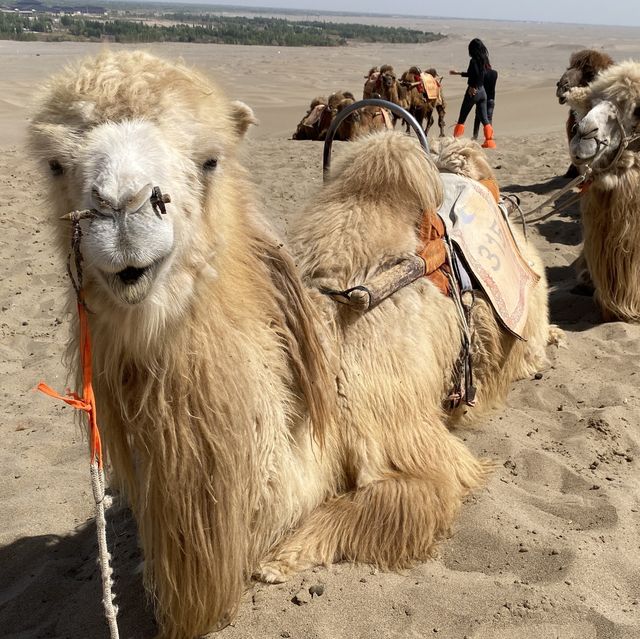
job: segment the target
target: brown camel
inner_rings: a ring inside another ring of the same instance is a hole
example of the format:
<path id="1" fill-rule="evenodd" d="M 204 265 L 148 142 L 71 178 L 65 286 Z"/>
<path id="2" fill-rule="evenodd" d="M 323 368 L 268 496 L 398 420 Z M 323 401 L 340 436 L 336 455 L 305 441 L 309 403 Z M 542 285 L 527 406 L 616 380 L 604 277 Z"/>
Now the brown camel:
<path id="1" fill-rule="evenodd" d="M 570 58 L 569 65 L 557 83 L 556 88 L 556 96 L 561 105 L 566 103 L 567 94 L 572 88 L 587 86 L 603 70 L 614 64 L 613 59 L 607 54 L 601 51 L 589 49 L 585 49 L 573 53 Z M 570 109 L 566 124 L 567 139 L 569 143 L 575 132 L 576 120 L 574 111 Z M 570 178 L 577 177 L 578 171 L 575 164 L 571 164 L 564 176 Z"/>
<path id="2" fill-rule="evenodd" d="M 408 93 L 409 111 L 423 128 L 427 134 L 434 123 L 434 109 L 438 114 L 438 123 L 440 130 L 440 138 L 445 136 L 445 114 L 446 104 L 441 87 L 442 78 L 433 67 L 423 73 L 418 66 L 413 66 L 401 76 L 400 84 L 405 87 Z"/>

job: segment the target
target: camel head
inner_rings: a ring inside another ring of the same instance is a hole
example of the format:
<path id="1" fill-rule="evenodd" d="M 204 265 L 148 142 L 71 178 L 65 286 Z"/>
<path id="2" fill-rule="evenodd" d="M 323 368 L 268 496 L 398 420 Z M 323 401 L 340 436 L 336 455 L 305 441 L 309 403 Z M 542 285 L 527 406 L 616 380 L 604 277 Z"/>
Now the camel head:
<path id="1" fill-rule="evenodd" d="M 575 165 L 583 165 L 587 164 L 597 171 L 603 171 L 615 165 L 615 169 L 628 168 L 639 163 L 638 154 L 626 149 L 626 145 L 630 138 L 640 135 L 640 63 L 629 61 L 607 68 L 589 86 L 572 89 L 567 95 L 567 101 L 577 114 L 578 120 L 573 137 L 570 142 L 570 154 Z"/>
<path id="2" fill-rule="evenodd" d="M 235 149 L 254 118 L 250 109 L 242 103 L 230 102 L 211 81 L 181 64 L 171 64 L 144 52 L 107 51 L 57 75 L 47 85 L 39 110 L 30 127 L 31 146 L 49 177 L 50 197 L 55 218 L 74 210 L 91 209 L 94 216 L 82 221 L 85 293 L 90 307 L 110 308 L 115 318 L 134 309 L 183 307 L 201 272 L 209 269 L 218 244 L 216 213 L 229 194 L 228 175 L 233 172 Z M 172 198 L 164 213 L 154 210 L 149 196 L 156 185 Z M 69 251 L 70 223 L 62 220 L 57 225 L 62 251 Z"/>
<path id="3" fill-rule="evenodd" d="M 582 73 L 580 70 L 573 68 L 568 68 L 563 74 L 556 85 L 556 96 L 561 106 L 567 102 L 566 95 L 571 88 L 583 86 L 582 79 Z"/>
<path id="4" fill-rule="evenodd" d="M 607 54 L 601 51 L 590 49 L 585 49 L 573 53 L 570 58 L 569 66 L 557 83 L 556 88 L 556 96 L 561 104 L 565 104 L 566 100 L 566 93 L 572 88 L 577 87 L 586 86 L 595 79 L 596 75 L 603 70 L 614 64 L 612 58 Z"/>
<path id="5" fill-rule="evenodd" d="M 380 77 L 382 84 L 385 88 L 389 89 L 394 86 L 397 80 L 396 75 L 392 66 L 390 65 L 383 65 L 380 69 Z"/>

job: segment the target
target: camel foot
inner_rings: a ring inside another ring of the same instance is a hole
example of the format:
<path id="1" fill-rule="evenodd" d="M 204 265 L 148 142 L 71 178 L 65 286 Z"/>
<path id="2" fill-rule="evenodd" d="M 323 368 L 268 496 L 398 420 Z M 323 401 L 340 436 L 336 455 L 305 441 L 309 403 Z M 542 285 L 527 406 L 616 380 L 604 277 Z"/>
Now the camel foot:
<path id="1" fill-rule="evenodd" d="M 549 328 L 547 343 L 549 345 L 554 345 L 560 348 L 567 348 L 566 336 L 565 332 L 556 325 L 551 324 Z"/>
<path id="2" fill-rule="evenodd" d="M 253 577 L 256 580 L 265 583 L 274 584 L 283 583 L 289 580 L 291 576 L 297 572 L 292 566 L 291 563 L 285 560 L 272 560 L 261 564 L 258 570 L 254 572 Z"/>

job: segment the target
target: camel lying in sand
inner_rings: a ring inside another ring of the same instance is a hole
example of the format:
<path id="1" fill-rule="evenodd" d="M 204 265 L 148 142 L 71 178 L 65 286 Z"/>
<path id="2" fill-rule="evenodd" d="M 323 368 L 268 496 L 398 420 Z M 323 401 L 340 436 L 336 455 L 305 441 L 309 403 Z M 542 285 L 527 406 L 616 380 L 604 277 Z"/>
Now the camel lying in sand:
<path id="1" fill-rule="evenodd" d="M 322 97 L 316 98 L 312 101 L 308 110 L 293 134 L 292 139 L 303 140 L 324 140 L 331 124 L 338 113 L 355 101 L 353 93 L 340 91 L 330 95 L 328 99 Z M 390 118 L 389 113 L 378 107 L 365 107 L 349 115 L 340 125 L 336 131 L 334 139 L 347 141 L 390 126 Z"/>
<path id="2" fill-rule="evenodd" d="M 567 94 L 572 88 L 586 86 L 595 79 L 598 73 L 614 64 L 612 58 L 607 54 L 601 51 L 589 49 L 585 49 L 575 52 L 571 55 L 569 65 L 557 83 L 556 88 L 556 96 L 560 104 L 565 104 Z M 567 141 L 570 141 L 574 134 L 574 128 L 576 124 L 576 118 L 574 112 L 570 109 L 566 124 Z M 575 166 L 571 164 L 564 177 L 576 177 L 578 174 Z"/>
<path id="3" fill-rule="evenodd" d="M 228 100 L 211 80 L 180 64 L 172 64 L 140 51 L 103 52 L 51 79 L 30 129 L 31 147 L 49 176 L 51 220 L 56 222 L 57 244 L 66 256 L 71 229 L 59 216 L 75 209 L 93 209 L 92 217 L 83 221 L 84 291 L 93 341 L 94 388 L 113 484 L 126 494 L 136 518 L 145 559 L 145 578 L 163 638 L 192 639 L 231 622 L 251 575 L 274 582 L 308 566 L 346 559 L 394 569 L 431 557 L 437 542 L 449 532 L 465 495 L 482 483 L 488 469 L 447 428 L 443 407 L 461 348 L 460 322 L 453 301 L 423 278 L 361 317 L 317 292 L 321 282 L 344 287 L 361 282 L 389 261 L 414 254 L 420 242 L 416 227 L 421 211 L 437 209 L 444 193 L 437 167 L 410 137 L 382 132 L 350 145 L 325 188 L 300 220 L 295 237 L 304 284 L 290 254 L 258 213 L 249 178 L 235 155 L 241 140 L 254 118 L 248 106 Z M 503 398 L 511 381 L 534 372 L 543 362 L 548 330 L 545 279 L 532 295 L 523 343 L 501 329 L 481 295 L 473 311 L 472 355 L 476 368 L 478 412 Z M 148 195 L 156 184 L 172 197 L 164 215 L 154 210 Z M 528 246 L 525 255 L 543 277 L 539 256 Z"/>
<path id="4" fill-rule="evenodd" d="M 605 318 L 636 322 L 640 321 L 640 147 L 638 140 L 640 129 L 640 63 L 630 61 L 605 69 L 588 87 L 574 88 L 567 93 L 567 102 L 577 114 L 577 125 L 570 143 L 571 159 L 576 166 L 594 169 L 581 198 L 581 210 L 584 233 L 584 257 L 595 288 L 595 295 Z"/>

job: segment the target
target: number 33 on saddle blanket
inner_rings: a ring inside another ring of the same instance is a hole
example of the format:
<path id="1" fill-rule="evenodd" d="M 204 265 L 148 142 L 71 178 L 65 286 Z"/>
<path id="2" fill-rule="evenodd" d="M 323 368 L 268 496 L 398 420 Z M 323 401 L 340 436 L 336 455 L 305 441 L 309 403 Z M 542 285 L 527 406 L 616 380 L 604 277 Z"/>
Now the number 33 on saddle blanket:
<path id="1" fill-rule="evenodd" d="M 489 300 L 497 316 L 506 329 L 521 339 L 526 322 L 529 296 L 540 278 L 524 258 L 513 233 L 506 212 L 498 204 L 499 192 L 496 184 L 492 182 L 479 182 L 453 173 L 441 173 L 444 186 L 444 200 L 437 214 L 426 214 L 421 229 L 421 237 L 425 248 L 419 253 L 427 263 L 427 274 L 439 259 L 438 250 L 434 251 L 434 240 L 446 235 L 473 281 L 474 288 L 480 288 Z M 446 250 L 441 240 L 442 251 Z"/>

